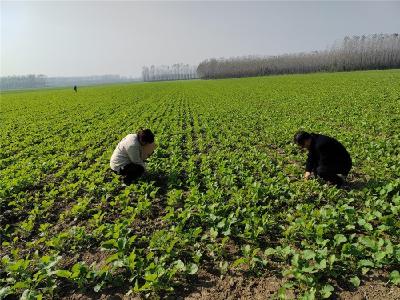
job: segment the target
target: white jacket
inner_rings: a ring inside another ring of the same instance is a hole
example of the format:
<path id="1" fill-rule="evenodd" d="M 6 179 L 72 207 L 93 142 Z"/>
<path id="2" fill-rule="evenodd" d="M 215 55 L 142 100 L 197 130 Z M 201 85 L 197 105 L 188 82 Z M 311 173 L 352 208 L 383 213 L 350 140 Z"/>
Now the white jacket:
<path id="1" fill-rule="evenodd" d="M 121 168 L 131 163 L 137 164 L 143 166 L 145 169 L 145 164 L 142 158 L 142 147 L 138 139 L 137 134 L 129 134 L 121 140 L 118 144 L 113 153 L 110 160 L 110 166 L 113 171 L 119 172 Z"/>

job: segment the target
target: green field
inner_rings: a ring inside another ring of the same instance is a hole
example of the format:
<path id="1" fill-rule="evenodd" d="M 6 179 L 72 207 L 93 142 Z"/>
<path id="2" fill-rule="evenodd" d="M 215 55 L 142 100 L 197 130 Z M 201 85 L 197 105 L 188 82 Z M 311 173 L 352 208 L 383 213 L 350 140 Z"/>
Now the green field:
<path id="1" fill-rule="evenodd" d="M 188 81 L 117 85 L 80 88 L 77 94 L 69 89 L 6 93 L 1 94 L 0 169 L 0 298 L 22 296 L 26 299 L 58 298 L 79 292 L 98 292 L 113 289 L 134 295 L 161 297 L 178 294 L 194 285 L 201 274 L 258 278 L 274 276 L 283 282 L 273 297 L 295 296 L 309 299 L 326 297 L 361 285 L 378 271 L 391 286 L 400 283 L 400 70 L 392 70 L 201 81 Z M 339 190 L 316 179 L 305 182 L 302 178 L 306 153 L 300 151 L 292 142 L 294 133 L 300 129 L 331 135 L 342 142 L 352 156 L 354 165 L 345 188 Z M 149 127 L 155 132 L 158 148 L 150 160 L 146 176 L 131 186 L 123 187 L 118 177 L 109 171 L 109 158 L 119 140 L 140 127 Z"/>

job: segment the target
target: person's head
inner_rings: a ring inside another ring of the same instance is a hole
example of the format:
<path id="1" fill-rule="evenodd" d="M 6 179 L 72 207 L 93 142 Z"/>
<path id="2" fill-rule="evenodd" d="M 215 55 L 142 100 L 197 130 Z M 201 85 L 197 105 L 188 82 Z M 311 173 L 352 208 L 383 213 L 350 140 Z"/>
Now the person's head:
<path id="1" fill-rule="evenodd" d="M 151 144 L 154 142 L 154 135 L 150 129 L 140 129 L 137 133 L 137 134 L 139 141 L 142 145 Z"/>
<path id="2" fill-rule="evenodd" d="M 303 131 L 298 131 L 294 136 L 294 141 L 299 147 L 307 149 L 310 149 L 312 138 L 311 134 L 307 132 Z"/>

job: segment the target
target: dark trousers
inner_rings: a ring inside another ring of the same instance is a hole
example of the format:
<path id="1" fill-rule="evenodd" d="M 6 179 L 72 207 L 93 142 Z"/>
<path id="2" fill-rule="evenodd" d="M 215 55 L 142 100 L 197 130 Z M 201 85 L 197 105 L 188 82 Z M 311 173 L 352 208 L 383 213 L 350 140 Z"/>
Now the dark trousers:
<path id="1" fill-rule="evenodd" d="M 351 164 L 350 166 L 342 165 L 339 165 L 335 166 L 320 166 L 315 169 L 315 174 L 324 180 L 329 182 L 337 186 L 339 186 L 343 185 L 344 181 L 342 178 L 337 175 L 337 174 L 341 174 L 345 176 L 347 176 L 351 168 Z"/>
<path id="2" fill-rule="evenodd" d="M 132 184 L 133 182 L 141 176 L 142 176 L 145 170 L 144 169 L 142 166 L 137 164 L 131 163 L 121 168 L 120 173 L 114 172 L 122 176 L 123 180 L 124 183 L 128 185 Z"/>

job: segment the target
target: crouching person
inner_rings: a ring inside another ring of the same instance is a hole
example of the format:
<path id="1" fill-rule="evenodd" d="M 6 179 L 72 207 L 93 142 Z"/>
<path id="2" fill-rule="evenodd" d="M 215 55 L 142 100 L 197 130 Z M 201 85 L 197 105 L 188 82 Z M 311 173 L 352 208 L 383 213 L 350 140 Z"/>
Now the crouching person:
<path id="1" fill-rule="evenodd" d="M 144 174 L 145 170 L 145 161 L 153 152 L 156 146 L 154 142 L 154 135 L 150 129 L 142 129 L 136 134 L 129 134 L 120 141 L 114 151 L 110 160 L 110 167 L 115 173 L 122 176 L 124 183 L 128 185 L 130 184 Z"/>
<path id="2" fill-rule="evenodd" d="M 324 180 L 339 187 L 344 183 L 344 179 L 348 174 L 352 166 L 352 161 L 350 155 L 342 144 L 333 138 L 323 135 L 301 131 L 295 134 L 294 139 L 295 143 L 300 147 L 308 150 L 308 157 L 306 163 L 306 171 L 303 177 L 307 180 L 313 173 Z M 342 177 L 337 174 L 343 175 Z"/>

